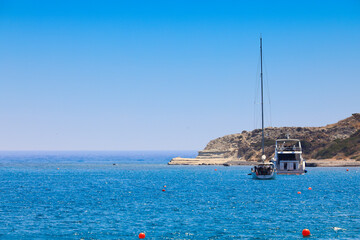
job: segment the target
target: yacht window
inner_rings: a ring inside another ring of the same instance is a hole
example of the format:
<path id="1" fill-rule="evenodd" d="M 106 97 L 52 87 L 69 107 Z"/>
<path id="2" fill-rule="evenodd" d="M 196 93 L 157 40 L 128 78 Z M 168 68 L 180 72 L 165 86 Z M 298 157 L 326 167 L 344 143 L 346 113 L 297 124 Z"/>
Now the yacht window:
<path id="1" fill-rule="evenodd" d="M 294 154 L 278 154 L 278 160 L 296 160 L 296 155 Z"/>

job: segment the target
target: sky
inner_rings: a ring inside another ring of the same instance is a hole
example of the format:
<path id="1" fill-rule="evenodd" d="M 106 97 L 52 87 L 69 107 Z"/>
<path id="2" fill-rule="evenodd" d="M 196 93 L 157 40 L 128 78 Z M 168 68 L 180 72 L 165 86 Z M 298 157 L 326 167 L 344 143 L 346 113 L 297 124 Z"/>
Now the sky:
<path id="1" fill-rule="evenodd" d="M 360 0 L 330 1 L 231 1 L 227 0 L 189 1 L 96 1 L 71 1 L 65 0 L 39 1 L 0 0 L 0 150 L 202 150 L 211 139 L 260 127 L 259 52 L 259 36 L 263 36 L 263 49 L 265 92 L 265 126 L 321 126 L 339 121 L 360 110 L 360 59 Z"/>

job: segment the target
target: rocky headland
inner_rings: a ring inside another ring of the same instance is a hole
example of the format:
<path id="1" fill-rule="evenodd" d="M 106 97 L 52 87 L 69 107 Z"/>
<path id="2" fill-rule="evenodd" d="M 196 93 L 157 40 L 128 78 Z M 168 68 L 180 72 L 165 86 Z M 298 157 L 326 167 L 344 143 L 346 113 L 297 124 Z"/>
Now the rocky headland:
<path id="1" fill-rule="evenodd" d="M 300 140 L 303 148 L 303 156 L 309 166 L 360 166 L 360 113 L 356 113 L 351 116 L 334 124 L 330 124 L 322 127 L 269 127 L 265 129 L 265 155 L 269 158 L 274 157 L 275 140 L 289 136 Z M 228 135 L 212 140 L 208 143 L 204 150 L 198 152 L 197 158 L 182 158 L 180 157 L 174 158 L 167 164 L 172 165 L 252 165 L 260 159 L 261 153 L 261 129 L 256 129 L 252 131 L 244 131 L 240 133 Z"/>

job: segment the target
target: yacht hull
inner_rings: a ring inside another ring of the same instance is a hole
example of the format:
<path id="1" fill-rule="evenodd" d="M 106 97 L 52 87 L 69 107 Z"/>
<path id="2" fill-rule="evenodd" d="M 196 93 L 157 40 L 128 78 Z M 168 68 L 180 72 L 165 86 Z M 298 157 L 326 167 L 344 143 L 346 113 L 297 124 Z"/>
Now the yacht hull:
<path id="1" fill-rule="evenodd" d="M 276 172 L 271 173 L 273 174 L 267 175 L 257 175 L 256 172 L 252 172 L 252 177 L 253 179 L 262 180 L 271 180 L 275 179 L 277 174 L 276 173 Z"/>

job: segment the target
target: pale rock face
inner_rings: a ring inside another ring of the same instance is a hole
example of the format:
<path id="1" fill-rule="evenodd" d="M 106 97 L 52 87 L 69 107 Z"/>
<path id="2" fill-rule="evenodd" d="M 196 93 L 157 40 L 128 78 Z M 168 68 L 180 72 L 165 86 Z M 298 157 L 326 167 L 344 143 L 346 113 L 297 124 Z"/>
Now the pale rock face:
<path id="1" fill-rule="evenodd" d="M 302 145 L 305 158 L 310 157 L 317 151 L 328 144 L 337 139 L 345 139 L 356 133 L 360 128 L 360 113 L 355 113 L 350 117 L 333 124 L 322 127 L 286 127 L 276 128 L 270 127 L 265 129 L 265 156 L 274 156 L 275 139 L 286 138 L 288 134 L 292 138 L 301 140 Z M 228 135 L 210 141 L 207 145 L 204 150 L 216 152 L 217 151 L 228 151 L 228 156 L 232 158 L 242 158 L 245 160 L 255 161 L 261 158 L 261 129 L 256 129 L 250 132 L 244 131 L 241 133 Z"/>

